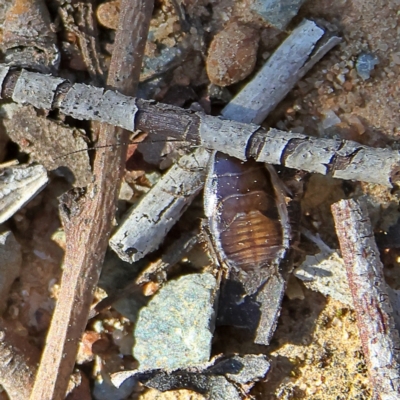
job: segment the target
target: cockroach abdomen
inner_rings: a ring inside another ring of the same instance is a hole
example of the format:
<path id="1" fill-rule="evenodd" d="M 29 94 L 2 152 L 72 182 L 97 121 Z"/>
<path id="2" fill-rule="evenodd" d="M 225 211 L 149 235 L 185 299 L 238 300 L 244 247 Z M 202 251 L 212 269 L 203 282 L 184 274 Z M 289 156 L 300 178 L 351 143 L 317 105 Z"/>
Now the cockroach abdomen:
<path id="1" fill-rule="evenodd" d="M 216 151 L 210 161 L 209 171 L 205 189 L 205 210 L 214 247 L 222 263 L 226 264 L 229 269 L 235 271 L 242 271 L 247 274 L 264 275 L 276 270 L 284 256 L 289 245 L 290 230 L 285 200 L 278 178 L 272 167 L 267 170 L 264 165 L 253 161 L 244 162 Z"/>

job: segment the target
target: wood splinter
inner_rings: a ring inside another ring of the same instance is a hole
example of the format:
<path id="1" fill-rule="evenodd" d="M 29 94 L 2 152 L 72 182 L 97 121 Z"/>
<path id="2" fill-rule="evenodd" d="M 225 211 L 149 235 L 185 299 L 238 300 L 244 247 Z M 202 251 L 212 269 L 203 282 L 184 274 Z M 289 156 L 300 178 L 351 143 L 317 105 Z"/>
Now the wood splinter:
<path id="1" fill-rule="evenodd" d="M 396 329 L 393 317 L 393 310 L 391 306 L 383 273 L 383 266 L 379 257 L 379 251 L 376 244 L 365 204 L 352 199 L 350 200 L 342 200 L 332 205 L 332 209 L 342 254 L 346 267 L 350 289 L 353 299 L 363 350 L 367 363 L 371 382 L 374 393 L 374 399 L 398 399 L 400 395 L 400 344 L 399 333 Z"/>

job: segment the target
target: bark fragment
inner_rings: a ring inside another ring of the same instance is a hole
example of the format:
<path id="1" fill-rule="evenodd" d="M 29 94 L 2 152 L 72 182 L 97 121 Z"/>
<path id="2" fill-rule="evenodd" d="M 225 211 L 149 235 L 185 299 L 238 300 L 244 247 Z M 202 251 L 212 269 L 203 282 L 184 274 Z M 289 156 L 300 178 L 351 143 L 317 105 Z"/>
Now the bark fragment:
<path id="1" fill-rule="evenodd" d="M 47 170 L 41 165 L 37 165 L 35 166 L 21 166 L 6 168 L 0 171 L 0 223 L 4 222 L 12 216 L 46 186 L 48 182 Z"/>

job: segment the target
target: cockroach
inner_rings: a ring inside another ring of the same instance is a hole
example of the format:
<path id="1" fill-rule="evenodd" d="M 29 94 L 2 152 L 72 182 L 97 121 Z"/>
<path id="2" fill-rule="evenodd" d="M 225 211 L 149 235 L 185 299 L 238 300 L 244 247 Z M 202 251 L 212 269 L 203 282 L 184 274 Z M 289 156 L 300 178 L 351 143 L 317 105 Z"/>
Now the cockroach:
<path id="1" fill-rule="evenodd" d="M 244 162 L 219 152 L 214 152 L 210 160 L 204 193 L 204 207 L 212 246 L 219 262 L 224 267 L 216 325 L 225 325 L 248 330 L 254 343 L 268 345 L 276 327 L 291 265 L 290 248 L 296 237 L 296 230 L 292 223 L 295 211 L 298 219 L 300 212 L 296 208 L 299 204 L 294 197 L 300 196 L 303 182 L 301 174 L 294 173 L 287 186 L 280 180 L 274 167 L 251 160 Z"/>
<path id="2" fill-rule="evenodd" d="M 208 219 L 208 226 L 212 242 L 220 262 L 230 270 L 241 275 L 247 294 L 252 294 L 263 282 L 268 276 L 276 271 L 284 258 L 290 245 L 291 229 L 284 187 L 272 166 L 265 166 L 252 160 L 244 162 L 219 152 L 214 152 L 210 160 L 204 195 L 205 213 Z M 261 277 L 257 283 L 253 281 L 252 274 Z"/>

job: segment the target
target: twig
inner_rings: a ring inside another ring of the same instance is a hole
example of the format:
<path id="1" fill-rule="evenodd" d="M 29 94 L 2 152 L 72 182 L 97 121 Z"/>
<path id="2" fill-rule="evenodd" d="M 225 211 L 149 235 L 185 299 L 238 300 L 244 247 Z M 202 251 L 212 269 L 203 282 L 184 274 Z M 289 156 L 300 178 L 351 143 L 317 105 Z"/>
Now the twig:
<path id="1" fill-rule="evenodd" d="M 22 71 L 9 71 L 8 67 L 0 66 L 0 84 L 3 98 L 10 98 L 19 103 L 29 103 L 38 108 L 52 109 L 59 108 L 66 114 L 78 119 L 91 119 L 109 123 L 133 131 L 137 129 L 191 142 L 195 145 L 201 145 L 207 148 L 217 150 L 240 159 L 254 158 L 258 161 L 326 175 L 345 180 L 356 180 L 391 186 L 400 182 L 400 153 L 387 148 L 373 148 L 351 141 L 310 137 L 302 134 L 281 131 L 276 129 L 264 129 L 256 125 L 224 120 L 172 106 L 128 97 L 118 93 L 80 84 L 71 85 L 64 79 Z"/>
<path id="2" fill-rule="evenodd" d="M 102 151 L 97 154 L 94 165 L 94 182 L 81 198 L 67 198 L 63 208 L 63 215 L 67 246 L 58 303 L 57 302 L 31 398 L 33 400 L 52 399 L 56 400 L 64 398 L 70 374 L 74 366 L 78 343 L 87 321 L 95 287 L 98 280 L 107 245 L 124 163 L 125 147 L 121 146 L 114 152 Z M 139 75 L 144 47 L 153 7 L 153 0 L 135 1 L 123 0 L 121 6 L 120 29 L 117 33 L 115 49 L 111 62 L 109 76 L 107 83 L 109 87 L 130 95 L 134 94 Z M 117 128 L 108 127 L 101 129 L 99 141 L 100 145 L 115 144 L 119 140 L 126 142 L 126 133 Z"/>
<path id="3" fill-rule="evenodd" d="M 335 223 L 342 253 L 345 263 L 351 292 L 357 317 L 357 321 L 364 353 L 367 361 L 375 399 L 398 399 L 400 394 L 400 344 L 399 333 L 395 328 L 392 307 L 389 300 L 383 273 L 383 267 L 379 257 L 379 251 L 376 245 L 366 207 L 365 205 L 354 200 L 342 200 L 332 206 Z"/>

